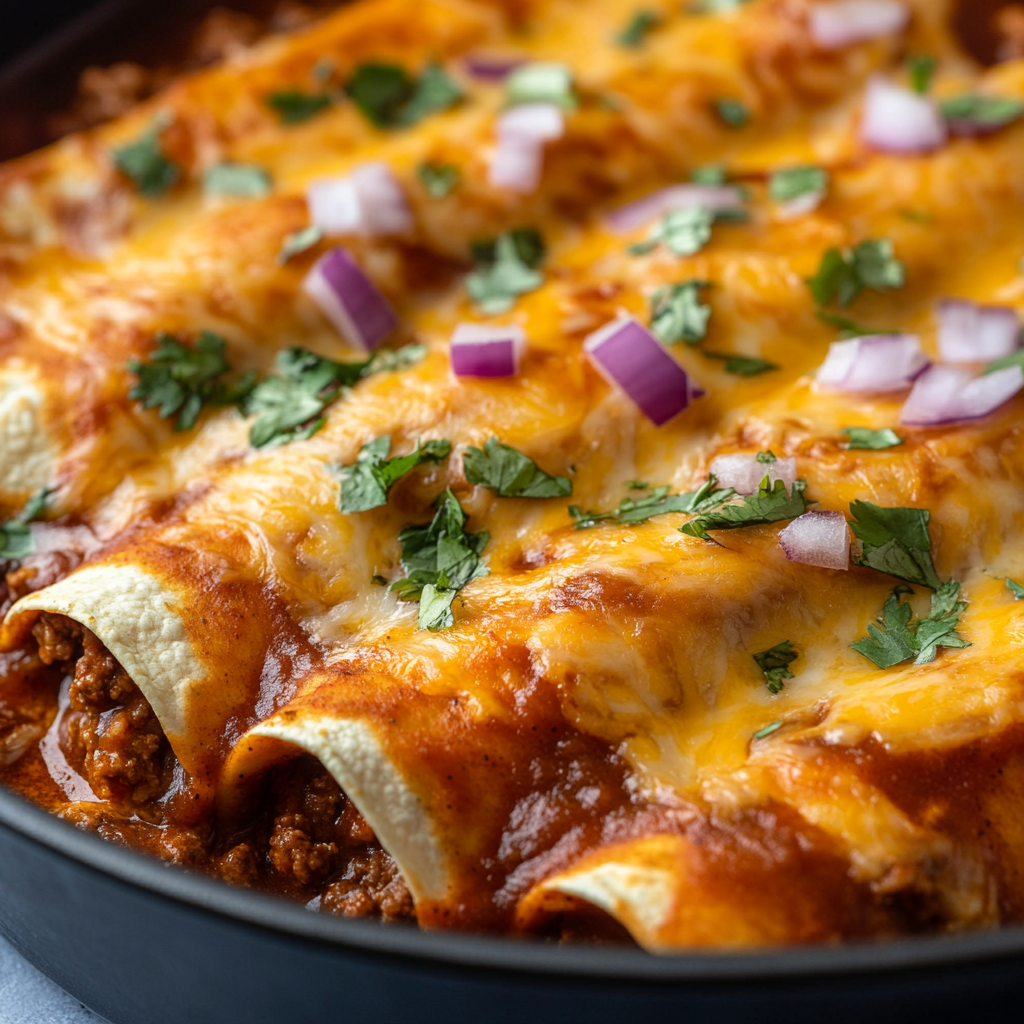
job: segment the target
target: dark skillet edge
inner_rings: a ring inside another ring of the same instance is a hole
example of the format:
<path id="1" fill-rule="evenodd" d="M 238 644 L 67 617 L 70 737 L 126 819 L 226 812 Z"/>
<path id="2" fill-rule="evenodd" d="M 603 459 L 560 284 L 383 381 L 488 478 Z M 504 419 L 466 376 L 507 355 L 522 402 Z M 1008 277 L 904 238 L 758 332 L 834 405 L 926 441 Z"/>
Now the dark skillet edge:
<path id="1" fill-rule="evenodd" d="M 479 968 L 508 973 L 650 982 L 705 982 L 881 974 L 973 964 L 1024 956 L 1024 928 L 1014 927 L 962 935 L 736 953 L 694 953 L 661 957 L 634 950 L 562 945 L 485 936 L 422 931 L 402 926 L 386 926 L 313 914 L 289 901 L 229 886 L 205 876 L 182 870 L 113 844 L 63 822 L 0 786 L 0 824 L 98 873 L 156 896 L 266 931 L 324 945 L 426 963 Z"/>

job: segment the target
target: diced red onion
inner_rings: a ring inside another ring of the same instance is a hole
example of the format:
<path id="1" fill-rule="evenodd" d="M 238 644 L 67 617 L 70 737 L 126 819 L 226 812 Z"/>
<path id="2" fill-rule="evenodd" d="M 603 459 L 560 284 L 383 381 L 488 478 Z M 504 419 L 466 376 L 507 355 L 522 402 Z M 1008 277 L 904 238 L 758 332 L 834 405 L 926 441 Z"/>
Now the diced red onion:
<path id="1" fill-rule="evenodd" d="M 990 414 L 1019 392 L 1024 385 L 1024 372 L 1018 364 L 986 375 L 976 376 L 969 369 L 959 366 L 935 365 L 919 377 L 902 410 L 901 423 L 908 425 L 933 426 L 979 419 Z"/>
<path id="2" fill-rule="evenodd" d="M 741 495 L 750 495 L 756 493 L 766 474 L 772 487 L 778 479 L 783 481 L 788 492 L 797 478 L 796 458 L 777 459 L 774 463 L 760 463 L 755 454 L 730 454 L 716 457 L 711 463 L 710 471 L 717 479 L 719 486 L 726 488 L 731 488 Z"/>
<path id="3" fill-rule="evenodd" d="M 451 367 L 456 376 L 465 377 L 497 378 L 517 375 L 522 354 L 525 348 L 526 340 L 524 331 L 516 325 L 494 325 L 464 323 L 457 325 L 451 339 L 450 348 Z"/>
<path id="4" fill-rule="evenodd" d="M 894 334 L 867 336 L 832 343 L 827 356 L 817 375 L 817 385 L 824 389 L 845 392 L 889 392 L 906 389 L 930 362 L 921 350 L 919 338 L 914 335 Z"/>
<path id="5" fill-rule="evenodd" d="M 484 81 L 500 82 L 505 80 L 510 73 L 527 62 L 524 58 L 520 57 L 480 54 L 470 54 L 464 59 L 463 63 L 466 70 L 471 76 Z"/>
<path id="6" fill-rule="evenodd" d="M 1009 307 L 980 305 L 964 300 L 944 300 L 939 307 L 939 327 L 938 340 L 940 353 L 944 362 L 986 362 L 1010 355 L 1018 349 L 1021 324 L 1016 311 Z"/>
<path id="7" fill-rule="evenodd" d="M 565 131 L 565 116 L 562 109 L 551 103 L 530 103 L 515 107 L 500 116 L 497 126 L 498 141 L 489 169 L 490 185 L 523 194 L 532 194 L 539 186 L 543 168 L 545 143 L 562 138 Z"/>
<path id="8" fill-rule="evenodd" d="M 313 267 L 303 282 L 303 290 L 317 305 L 329 321 L 350 344 L 367 351 L 376 349 L 395 328 L 398 322 L 396 315 L 386 300 L 346 250 L 337 247 L 324 255 Z"/>
<path id="9" fill-rule="evenodd" d="M 312 223 L 329 236 L 359 233 L 368 236 L 406 234 L 414 228 L 414 220 L 401 185 L 385 163 L 371 162 L 357 167 L 347 176 L 314 181 L 307 189 L 307 201 Z"/>
<path id="10" fill-rule="evenodd" d="M 909 22 L 910 12 L 904 4 L 895 0 L 834 0 L 830 3 L 816 4 L 810 10 L 810 27 L 812 36 L 816 44 L 823 49 L 839 49 L 861 42 L 896 34 L 902 31 Z"/>
<path id="11" fill-rule="evenodd" d="M 612 385 L 622 389 L 655 425 L 661 426 L 687 408 L 693 401 L 705 393 L 672 357 L 655 336 L 632 317 L 624 316 L 591 334 L 584 343 L 584 349 L 597 370 Z"/>
<path id="12" fill-rule="evenodd" d="M 864 142 L 880 151 L 893 154 L 921 154 L 931 152 L 942 147 L 948 139 L 946 123 L 935 101 L 928 97 L 898 86 L 877 74 L 869 82 L 866 93 L 861 129 L 861 136 Z"/>
<path id="13" fill-rule="evenodd" d="M 613 232 L 626 234 L 645 226 L 673 211 L 698 206 L 702 206 L 715 212 L 743 207 L 744 197 L 740 190 L 731 186 L 688 184 L 678 184 L 652 193 L 634 202 L 611 211 L 606 217 L 606 223 Z"/>
<path id="14" fill-rule="evenodd" d="M 789 560 L 814 566 L 846 571 L 849 567 L 850 537 L 846 519 L 843 514 L 837 511 L 812 510 L 793 520 L 779 535 L 779 543 Z"/>

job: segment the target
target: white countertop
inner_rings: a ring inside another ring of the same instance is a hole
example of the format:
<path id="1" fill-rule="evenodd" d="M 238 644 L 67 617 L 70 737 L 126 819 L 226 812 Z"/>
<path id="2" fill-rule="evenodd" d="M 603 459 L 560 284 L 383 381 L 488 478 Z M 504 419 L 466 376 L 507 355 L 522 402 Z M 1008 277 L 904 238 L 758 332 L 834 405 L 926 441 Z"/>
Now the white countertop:
<path id="1" fill-rule="evenodd" d="M 0 1024 L 88 1024 L 104 1024 L 104 1019 L 90 1011 L 27 963 L 4 939 L 0 936 Z"/>

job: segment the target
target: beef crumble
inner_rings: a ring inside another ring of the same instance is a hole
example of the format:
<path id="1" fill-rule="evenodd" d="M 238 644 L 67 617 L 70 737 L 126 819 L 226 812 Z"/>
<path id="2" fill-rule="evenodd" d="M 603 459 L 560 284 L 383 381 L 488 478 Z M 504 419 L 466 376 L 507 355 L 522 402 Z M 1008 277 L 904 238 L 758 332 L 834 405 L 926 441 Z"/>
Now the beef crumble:
<path id="1" fill-rule="evenodd" d="M 51 808 L 78 826 L 98 832 L 106 839 L 144 849 L 171 862 L 209 872 L 230 883 L 287 895 L 330 914 L 395 921 L 414 919 L 413 899 L 393 859 L 378 843 L 372 829 L 323 766 L 310 755 L 301 755 L 268 773 L 241 813 L 228 822 L 214 816 L 198 823 L 183 821 L 174 811 L 183 773 L 147 700 L 116 659 L 93 634 L 66 616 L 43 612 L 34 625 L 36 675 L 50 678 L 43 703 L 49 706 L 35 717 L 25 743 L 7 740 L 8 758 L 0 760 L 0 772 L 38 742 L 55 714 L 55 675 L 62 675 L 66 704 L 59 723 L 60 750 L 71 768 L 87 781 L 99 802 L 69 802 Z M 0 677 L 0 728 L 4 723 L 4 691 L 10 680 Z"/>

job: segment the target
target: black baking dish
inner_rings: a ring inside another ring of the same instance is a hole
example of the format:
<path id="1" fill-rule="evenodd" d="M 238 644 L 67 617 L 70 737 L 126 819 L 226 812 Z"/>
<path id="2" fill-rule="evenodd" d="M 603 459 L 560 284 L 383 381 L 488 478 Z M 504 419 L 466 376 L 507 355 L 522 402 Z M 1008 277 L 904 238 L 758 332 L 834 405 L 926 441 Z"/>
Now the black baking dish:
<path id="1" fill-rule="evenodd" d="M 293 904 L 186 873 L 82 833 L 0 789 L 0 931 L 34 964 L 77 998 L 117 1024 L 211 1022 L 432 1021 L 531 1022 L 672 1019 L 691 1021 L 817 1022 L 950 1020 L 982 1015 L 993 1021 L 1020 1019 L 1024 993 L 1024 928 L 878 944 L 655 958 L 632 948 L 580 947 L 415 931 L 317 915 Z M 24 4 L 0 45 L 7 67 L 0 75 L 0 155 L 7 157 L 45 142 L 44 115 L 70 97 L 78 70 L 90 61 L 152 60 L 177 45 L 186 22 L 209 3 L 183 0 L 165 6 L 139 0 L 111 0 L 99 6 L 58 0 L 36 0 L 29 15 Z M 981 3 L 963 3 L 964 25 L 985 45 Z M 51 38 L 20 59 L 12 52 L 43 30 Z M 73 9 L 85 15 L 79 23 L 65 24 Z"/>

